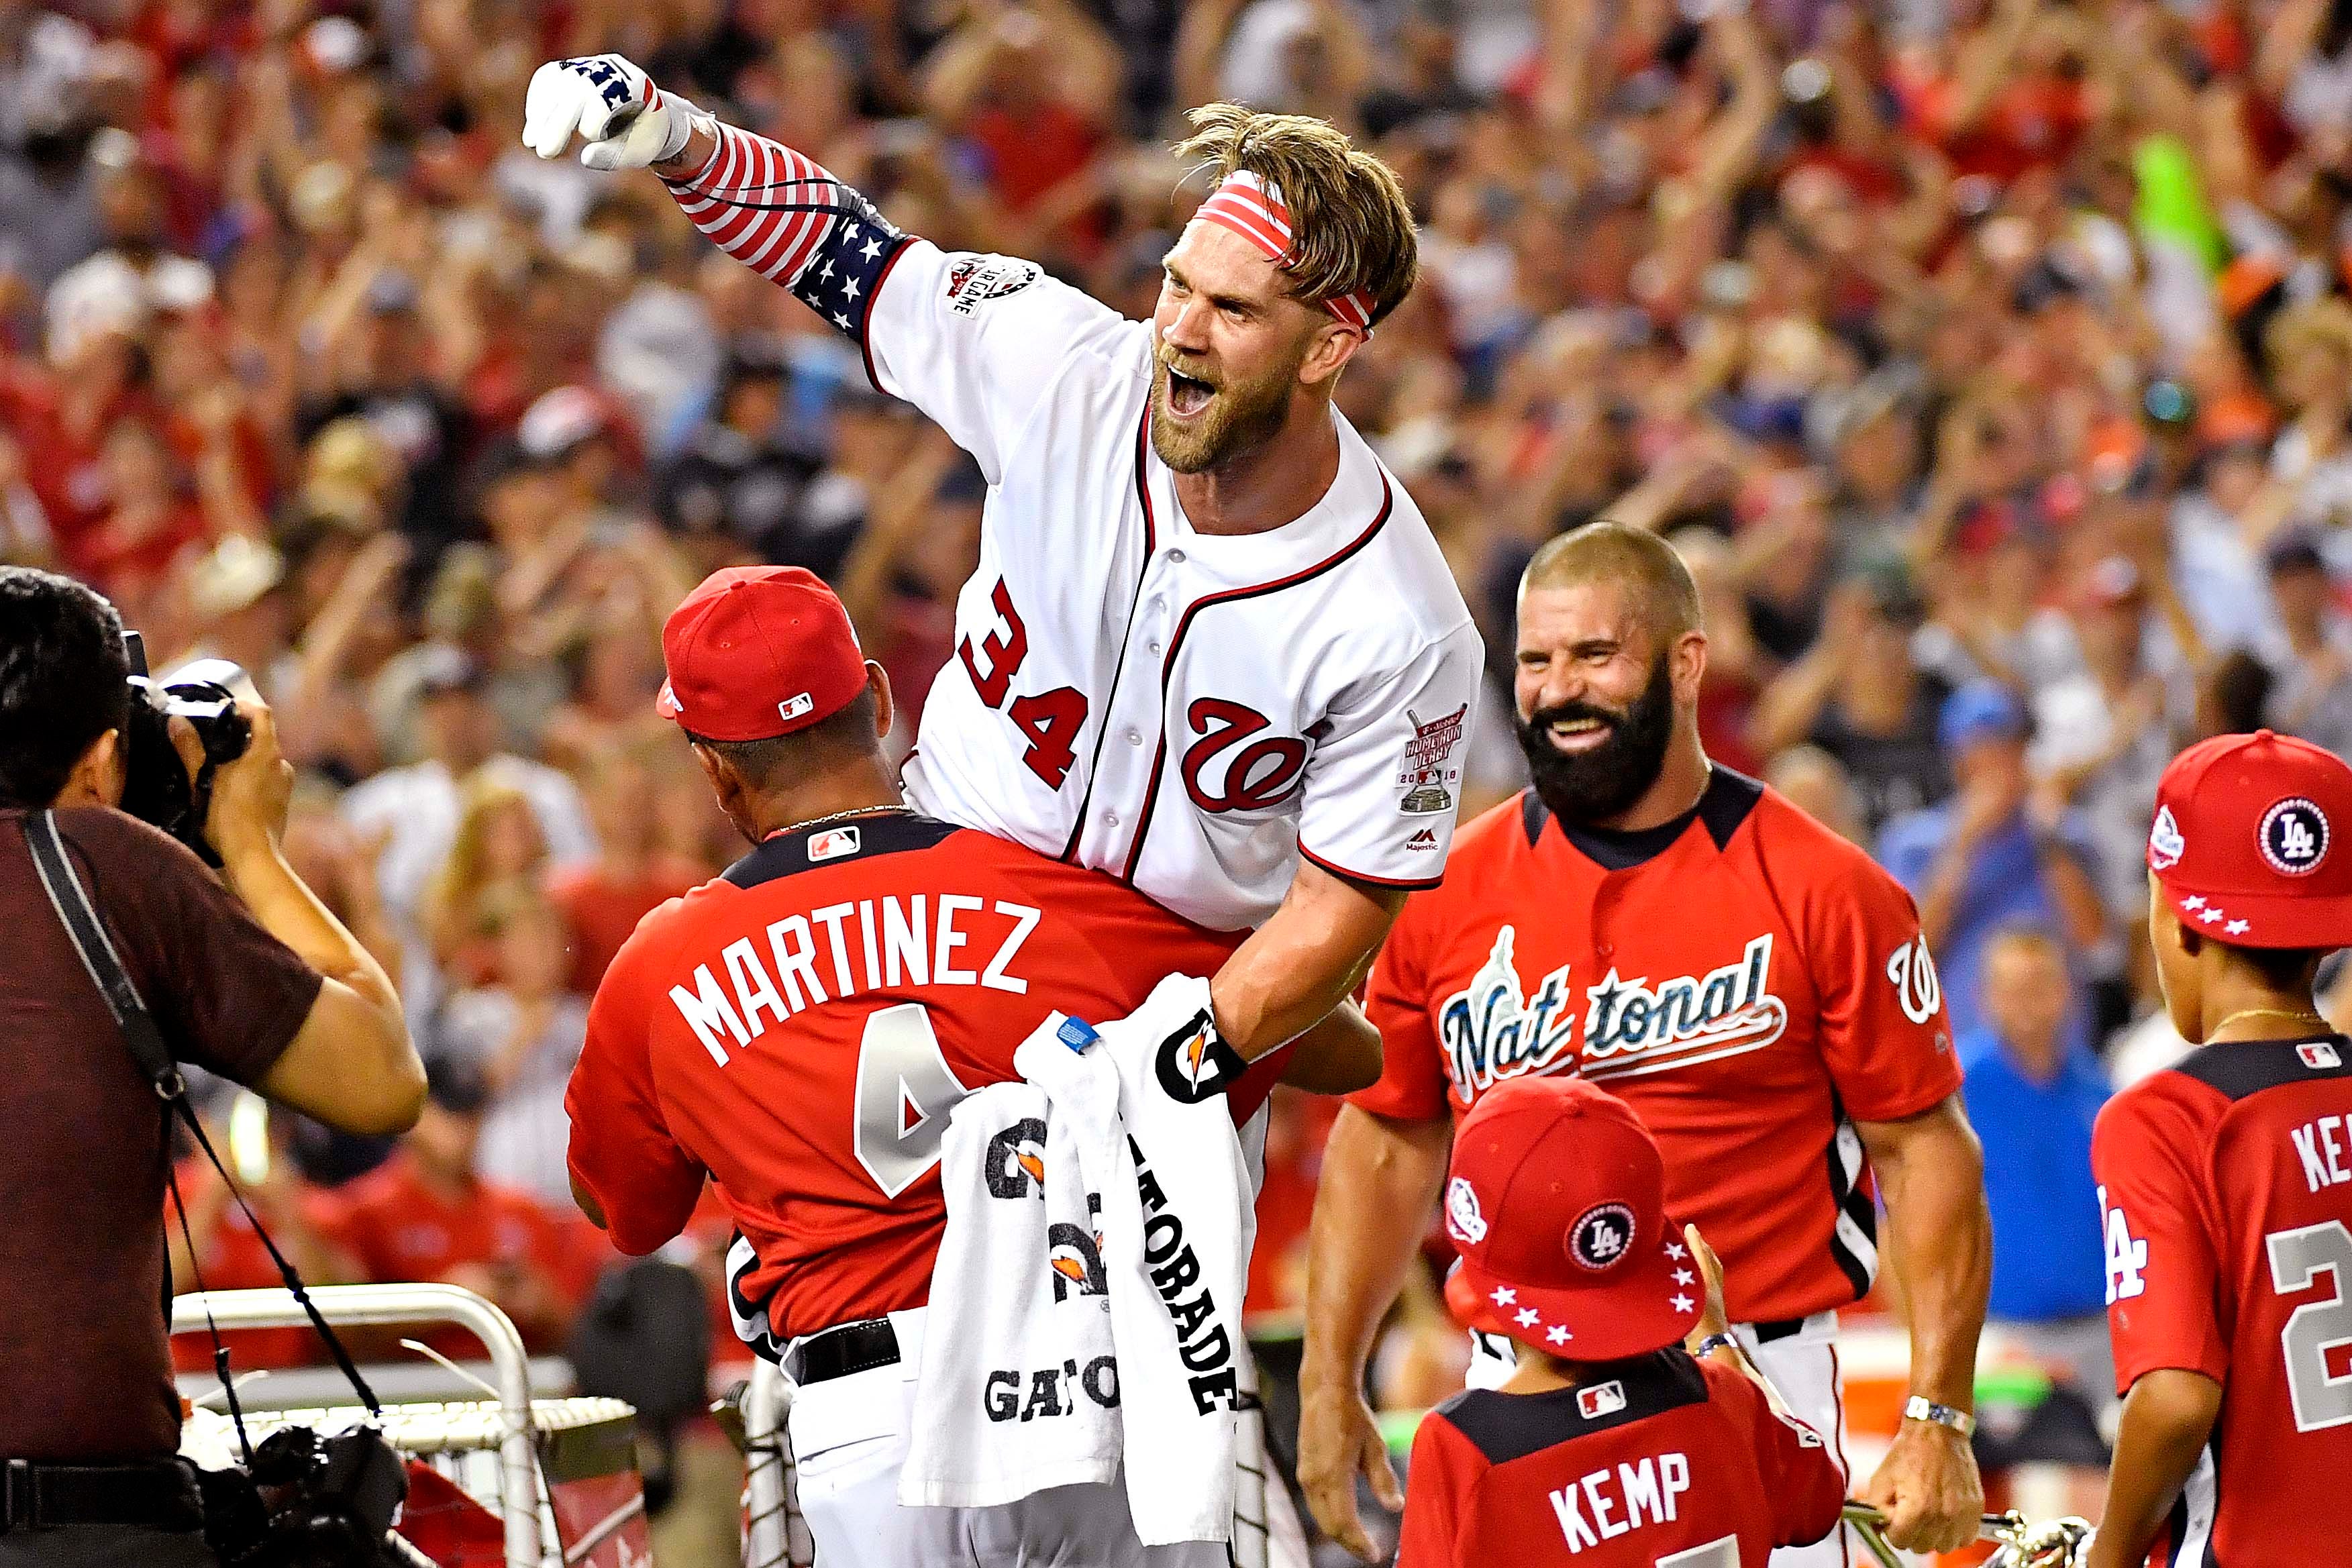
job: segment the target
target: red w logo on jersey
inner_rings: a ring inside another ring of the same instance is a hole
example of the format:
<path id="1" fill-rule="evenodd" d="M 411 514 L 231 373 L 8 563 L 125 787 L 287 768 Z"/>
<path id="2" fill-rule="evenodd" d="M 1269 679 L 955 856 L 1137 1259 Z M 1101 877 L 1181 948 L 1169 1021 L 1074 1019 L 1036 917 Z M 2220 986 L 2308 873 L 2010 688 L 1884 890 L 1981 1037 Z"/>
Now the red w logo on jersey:
<path id="1" fill-rule="evenodd" d="M 1218 698 L 1200 698 L 1190 705 L 1186 716 L 1193 733 L 1205 737 L 1185 751 L 1181 766 L 1188 794 L 1201 810 L 1213 813 L 1264 809 L 1279 803 L 1296 789 L 1303 776 L 1307 752 L 1307 742 L 1292 736 L 1251 739 L 1271 726 L 1265 716 L 1244 705 Z M 1205 770 L 1230 751 L 1236 753 L 1225 760 L 1221 776 L 1213 781 L 1204 777 Z"/>

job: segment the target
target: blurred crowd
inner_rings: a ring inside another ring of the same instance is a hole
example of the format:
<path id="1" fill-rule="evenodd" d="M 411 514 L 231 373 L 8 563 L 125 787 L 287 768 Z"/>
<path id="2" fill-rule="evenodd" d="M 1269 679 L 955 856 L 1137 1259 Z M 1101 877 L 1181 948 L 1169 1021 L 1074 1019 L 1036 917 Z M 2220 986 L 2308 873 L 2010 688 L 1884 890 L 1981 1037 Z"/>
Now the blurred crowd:
<path id="1" fill-rule="evenodd" d="M 0 557 L 72 570 L 115 598 L 159 667 L 213 653 L 254 673 L 305 776 L 289 844 L 305 874 L 394 967 L 436 1075 L 436 1118 L 401 1151 L 296 1142 L 301 1171 L 353 1214 L 467 1213 L 481 1270 L 551 1333 L 595 1272 L 566 1229 L 562 1087 L 598 972 L 640 913 L 722 867 L 735 850 L 681 748 L 654 714 L 660 618 L 700 573 L 730 561 L 798 562 L 834 580 L 913 716 L 951 645 L 952 597 L 975 558 L 982 482 L 938 430 L 866 387 L 855 351 L 786 294 L 707 249 L 655 183 L 533 160 L 518 141 L 524 85 L 543 58 L 614 49 L 705 106 L 808 152 L 943 246 L 1029 255 L 1132 315 L 1151 309 L 1163 252 L 1194 201 L 1164 149 L 1183 106 L 1221 97 L 1330 117 L 1398 169 L 1423 220 L 1423 285 L 1349 369 L 1339 402 L 1419 500 L 1506 670 L 1516 574 L 1544 538 L 1603 512 L 1666 531 L 1701 580 L 1710 628 L 1706 744 L 1875 852 L 1918 899 L 1972 1086 L 2012 1111 L 1986 1131 L 2002 1230 L 1995 1312 L 2069 1321 L 2100 1309 L 2095 1267 L 2057 1287 L 2006 1239 L 2097 1256 L 2087 1170 L 2041 1145 L 2086 1124 L 2107 1084 L 2176 1053 L 2145 959 L 2142 855 L 2158 771 L 2189 739 L 2263 725 L 2352 747 L 2352 0 L 0 0 Z M 1257 1297 L 1272 1322 L 1294 1308 L 1318 1118 L 1286 1103 Z M 459 1265 L 374 1245 L 351 1222 L 318 1229 L 326 1278 Z M 1468 807 L 1517 788 L 1506 685 L 1494 685 Z M 491 1225 L 478 1187 L 534 1219 Z"/>

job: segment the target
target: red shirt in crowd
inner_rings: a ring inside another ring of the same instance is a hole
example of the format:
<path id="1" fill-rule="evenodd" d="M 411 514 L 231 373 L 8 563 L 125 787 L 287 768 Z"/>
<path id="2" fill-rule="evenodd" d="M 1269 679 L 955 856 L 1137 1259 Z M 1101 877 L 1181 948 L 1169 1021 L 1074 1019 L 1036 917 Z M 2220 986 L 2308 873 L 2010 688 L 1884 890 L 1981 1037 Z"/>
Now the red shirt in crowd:
<path id="1" fill-rule="evenodd" d="M 283 1281 L 262 1242 L 235 1201 L 222 1207 L 209 1230 L 197 1234 L 203 1288 L 208 1291 L 282 1288 Z M 280 1368 L 308 1364 L 326 1360 L 325 1348 L 311 1327 L 307 1326 L 228 1331 L 220 1337 L 230 1352 L 233 1375 L 256 1368 Z M 173 1336 L 172 1347 L 174 1370 L 181 1373 L 208 1373 L 214 1370 L 213 1340 L 202 1330 Z M 305 1221 L 325 1234 L 336 1234 L 341 1223 L 340 1208 L 332 1194 L 306 1186 L 297 1197 Z M 192 1210 L 202 1204 L 204 1193 L 218 1185 L 219 1177 L 202 1158 L 181 1160 L 175 1169 L 180 1190 Z M 195 1291 L 199 1284 L 193 1277 L 173 1280 L 175 1295 Z M 264 1215 L 281 1249 L 288 1247 L 288 1237 Z M 176 1239 L 178 1218 L 176 1212 L 167 1216 L 167 1227 Z M 306 1278 L 305 1285 L 325 1282 Z"/>
<path id="2" fill-rule="evenodd" d="M 950 1110 L 971 1090 L 1013 1079 L 1013 1052 L 1054 1010 L 1093 1020 L 1126 1017 L 1170 973 L 1212 974 L 1246 935 L 1197 928 L 1118 881 L 989 836 L 919 816 L 893 813 L 776 834 L 718 879 L 646 916 L 623 948 L 598 990 L 568 1094 L 572 1175 L 597 1199 L 620 1249 L 640 1255 L 665 1244 L 687 1225 L 709 1175 L 758 1260 L 737 1282 L 786 1337 L 925 1303 L 946 1217 L 936 1165 Z M 1277 1069 L 1264 1061 L 1228 1093 L 1239 1120 L 1261 1104 Z"/>
<path id="3" fill-rule="evenodd" d="M 2111 1099 L 2096 1121 L 2092 1155 L 2105 1225 L 2108 1312 L 2119 1393 L 2159 1368 L 2199 1372 L 2222 1385 L 2222 1405 L 2213 1430 L 2148 1561 L 2185 1568 L 2221 1563 L 2314 1561 L 2315 1514 L 2352 1470 L 2352 1042 L 2335 1037 L 2304 1041 L 2231 1042 L 2206 1047 Z"/>
<path id="4" fill-rule="evenodd" d="M 642 917 L 670 899 L 683 896 L 706 878 L 700 867 L 676 857 L 658 857 L 630 879 L 617 878 L 595 862 L 551 874 L 549 899 L 565 918 L 571 936 L 573 967 L 569 986 L 582 995 L 593 994 L 608 967 Z"/>
<path id="5" fill-rule="evenodd" d="M 1565 830 L 1531 789 L 1490 811 L 1456 835 L 1444 884 L 1410 901 L 1372 970 L 1366 1008 L 1385 1039 L 1384 1077 L 1353 1102 L 1378 1115 L 1427 1122 L 1464 1109 L 1494 1082 L 1526 1072 L 1580 1071 L 1627 1101 L 1656 1135 L 1666 1159 L 1668 1211 L 1702 1229 L 1725 1261 L 1731 1316 L 1745 1322 L 1794 1319 L 1855 1301 L 1868 1291 L 1876 1266 L 1874 1205 L 1855 1120 L 1895 1121 L 1926 1111 L 1958 1090 L 1960 1078 L 1935 976 L 1909 895 L 1882 869 L 1776 792 L 1718 766 L 1698 805 L 1683 818 L 1643 833 Z"/>
<path id="6" fill-rule="evenodd" d="M 582 1229 L 522 1191 L 477 1179 L 462 1196 L 448 1195 L 424 1178 L 411 1152 L 404 1149 L 341 1190 L 337 1239 L 349 1250 L 370 1280 L 380 1281 L 445 1281 L 477 1268 L 493 1276 L 525 1265 L 536 1270 L 552 1285 L 567 1309 L 579 1304 L 593 1281 L 596 1260 Z M 471 1333 L 452 1326 L 418 1336 L 452 1359 L 479 1359 L 485 1353 Z"/>
<path id="7" fill-rule="evenodd" d="M 1838 1526 L 1845 1477 L 1819 1436 L 1800 1421 L 1775 1414 L 1759 1386 L 1733 1368 L 1697 1362 L 1677 1347 L 1591 1370 L 1579 1386 L 1529 1395 L 1475 1390 L 1457 1396 L 1424 1417 L 1412 1447 L 1397 1568 L 1530 1568 L 1574 1563 L 1585 1568 L 1764 1568 L 1774 1547 L 1816 1542 Z"/>

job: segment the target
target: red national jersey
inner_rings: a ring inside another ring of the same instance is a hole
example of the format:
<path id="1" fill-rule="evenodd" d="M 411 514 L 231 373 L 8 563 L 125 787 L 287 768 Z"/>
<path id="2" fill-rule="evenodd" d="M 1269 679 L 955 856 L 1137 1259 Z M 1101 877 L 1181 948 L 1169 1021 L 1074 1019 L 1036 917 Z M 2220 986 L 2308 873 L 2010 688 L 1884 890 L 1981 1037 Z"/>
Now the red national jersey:
<path id="1" fill-rule="evenodd" d="M 917 816 L 891 815 L 773 836 L 719 879 L 649 914 L 616 957 L 592 1005 L 585 1044 L 569 1089 L 572 1172 L 601 1204 L 616 1245 L 631 1254 L 655 1249 L 685 1226 L 708 1173 L 759 1261 L 737 1283 L 783 1336 L 924 1304 L 946 1214 L 936 1167 L 950 1111 L 970 1091 L 1014 1078 L 1013 1051 L 1051 1011 L 1097 1020 L 1129 1015 L 1169 973 L 1212 974 L 1246 935 L 1194 927 L 1121 883 L 982 833 Z M 1255 1111 L 1279 1069 L 1264 1061 L 1231 1092 L 1237 1120 Z"/>
<path id="2" fill-rule="evenodd" d="M 2109 1316 L 2119 1392 L 2155 1369 L 2193 1370 L 2221 1382 L 2224 1395 L 2213 1433 L 2148 1561 L 2173 1568 L 2202 1568 L 2216 1563 L 2314 1562 L 2315 1508 L 2327 1510 L 2352 1465 L 2352 1043 L 2335 1038 L 2296 1042 L 2239 1042 L 2209 1046 L 2116 1095 L 2100 1113 L 2092 1155 L 2105 1218 Z"/>
<path id="3" fill-rule="evenodd" d="M 1819 1435 L 1800 1422 L 1775 1415 L 1759 1387 L 1740 1373 L 1671 1349 L 1597 1370 L 1577 1387 L 1531 1395 L 1473 1390 L 1455 1396 L 1423 1419 L 1412 1447 L 1398 1568 L 1527 1568 L 1571 1563 L 1604 1568 L 1763 1568 L 1775 1546 L 1813 1543 L 1838 1526 L 1845 1478 Z"/>
<path id="4" fill-rule="evenodd" d="M 1381 1116 L 1427 1121 L 1463 1110 L 1496 1082 L 1527 1072 L 1580 1071 L 1627 1101 L 1656 1136 L 1665 1157 L 1668 1212 L 1700 1227 L 1725 1262 L 1730 1314 L 1748 1322 L 1799 1318 L 1860 1299 L 1875 1270 L 1874 1205 L 1854 1120 L 1894 1121 L 1928 1110 L 1961 1084 L 1935 976 L 1910 898 L 1883 870 L 1777 793 L 1719 766 L 1694 811 L 1657 829 L 1633 834 L 1563 829 L 1531 789 L 1490 811 L 1458 834 L 1442 886 L 1410 901 L 1373 969 L 1366 1008 L 1385 1039 L 1384 1078 L 1353 1103 Z"/>

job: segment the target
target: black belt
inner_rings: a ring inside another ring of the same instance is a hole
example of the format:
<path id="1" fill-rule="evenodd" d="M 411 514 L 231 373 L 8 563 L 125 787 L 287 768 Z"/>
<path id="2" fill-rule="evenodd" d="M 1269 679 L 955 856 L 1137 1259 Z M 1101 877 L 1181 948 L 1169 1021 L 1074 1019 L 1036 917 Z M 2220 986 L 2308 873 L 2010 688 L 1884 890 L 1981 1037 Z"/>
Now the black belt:
<path id="1" fill-rule="evenodd" d="M 1759 1344 L 1768 1343 L 1793 1337 L 1801 1333 L 1811 1319 L 1807 1317 L 1755 1323 L 1749 1325 Z"/>
<path id="2" fill-rule="evenodd" d="M 784 1365 L 797 1385 L 806 1385 L 898 1364 L 902 1360 L 898 1337 L 887 1317 L 844 1324 L 803 1337 L 788 1351 Z"/>
<path id="3" fill-rule="evenodd" d="M 180 1532 L 202 1528 L 202 1506 L 192 1469 L 179 1459 L 111 1466 L 52 1465 L 11 1458 L 0 1469 L 0 1532 L 73 1526 L 127 1526 Z"/>

